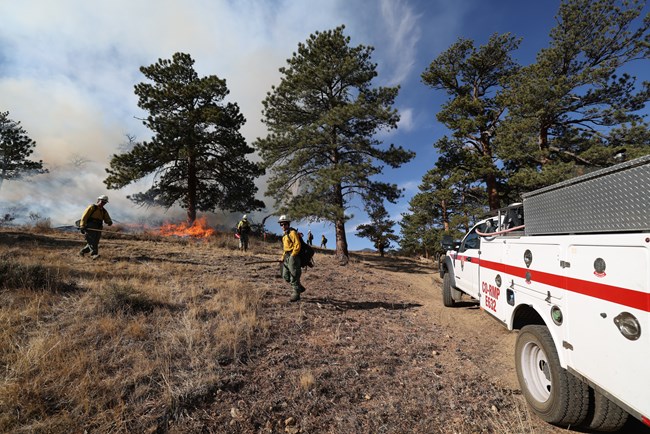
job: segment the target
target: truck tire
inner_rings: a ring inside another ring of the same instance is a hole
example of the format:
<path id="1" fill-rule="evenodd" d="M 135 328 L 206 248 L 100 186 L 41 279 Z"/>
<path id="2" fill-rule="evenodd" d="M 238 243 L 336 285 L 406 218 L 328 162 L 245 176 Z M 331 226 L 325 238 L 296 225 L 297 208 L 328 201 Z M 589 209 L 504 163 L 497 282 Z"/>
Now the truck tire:
<path id="1" fill-rule="evenodd" d="M 455 301 L 452 296 L 451 279 L 449 272 L 444 274 L 443 280 L 442 293 L 443 303 L 445 307 L 454 307 Z"/>
<path id="2" fill-rule="evenodd" d="M 525 398 L 531 408 L 540 418 L 549 423 L 561 426 L 572 426 L 580 424 L 586 419 L 589 408 L 589 386 L 572 375 L 561 366 L 553 339 L 547 327 L 542 325 L 527 325 L 521 329 L 517 338 L 515 350 L 515 362 L 518 380 Z"/>
<path id="3" fill-rule="evenodd" d="M 590 389 L 593 393 L 593 401 L 590 413 L 582 425 L 585 428 L 592 430 L 604 432 L 614 432 L 618 431 L 624 426 L 627 421 L 629 414 L 601 393 L 594 389 Z"/>

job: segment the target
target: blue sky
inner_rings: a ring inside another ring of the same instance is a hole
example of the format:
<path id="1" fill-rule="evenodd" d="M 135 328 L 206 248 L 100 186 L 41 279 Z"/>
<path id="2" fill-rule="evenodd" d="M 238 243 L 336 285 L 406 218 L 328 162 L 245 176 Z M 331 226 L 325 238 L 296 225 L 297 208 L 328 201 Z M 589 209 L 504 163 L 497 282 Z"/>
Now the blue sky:
<path id="1" fill-rule="evenodd" d="M 132 89 L 134 85 L 145 80 L 138 68 L 181 51 L 192 55 L 198 75 L 216 75 L 226 80 L 230 93 L 229 100 L 238 103 L 247 121 L 242 131 L 249 143 L 267 134 L 261 119 L 262 102 L 268 90 L 282 78 L 278 70 L 310 34 L 344 25 L 353 45 L 369 45 L 375 48 L 373 60 L 378 66 L 377 86 L 402 86 L 395 106 L 403 116 L 398 129 L 381 137 L 386 144 L 400 145 L 417 153 L 416 159 L 399 169 L 386 169 L 383 176 L 406 190 L 399 204 L 386 206 L 393 219 L 399 220 L 426 171 L 431 168 L 437 159 L 432 144 L 446 132 L 434 117 L 447 96 L 423 85 L 419 76 L 437 56 L 460 37 L 473 39 L 476 45 L 483 45 L 493 33 L 510 32 L 524 39 L 514 56 L 523 64 L 532 63 L 538 50 L 546 46 L 560 1 L 482 0 L 271 0 L 116 0 L 92 1 L 70 0 L 0 0 L 0 111 L 8 111 L 37 143 L 33 158 L 43 160 L 50 173 L 24 181 L 5 182 L 0 191 L 0 213 L 11 207 L 50 218 L 54 226 L 72 223 L 99 194 L 109 194 L 111 214 L 116 221 L 138 223 L 152 219 L 179 222 L 185 217 L 182 210 L 139 209 L 126 199 L 127 194 L 148 189 L 148 181 L 115 191 L 106 191 L 103 182 L 110 155 L 118 153 L 127 133 L 139 140 L 149 139 L 150 133 L 136 118 L 143 117 Z M 368 221 L 363 209 L 350 209 L 354 217 L 346 226 L 350 250 L 372 247 L 369 241 L 355 237 L 355 226 Z M 324 232 L 332 248 L 335 239 L 332 225 L 297 223 L 305 233 L 310 227 L 318 242 Z M 232 226 L 242 216 L 219 212 L 209 216 L 210 221 Z M 270 209 L 248 215 L 256 223 L 271 212 L 272 200 L 261 196 Z M 270 229 L 279 232 L 273 217 L 266 222 Z M 264 178 L 257 183 L 263 194 Z"/>

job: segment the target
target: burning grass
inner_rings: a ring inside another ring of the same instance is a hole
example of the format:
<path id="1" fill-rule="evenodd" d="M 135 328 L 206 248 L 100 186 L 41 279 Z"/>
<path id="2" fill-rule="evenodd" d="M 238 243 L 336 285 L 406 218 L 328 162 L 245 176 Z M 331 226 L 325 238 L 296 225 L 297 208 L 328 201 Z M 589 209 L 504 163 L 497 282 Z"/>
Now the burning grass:
<path id="1" fill-rule="evenodd" d="M 164 224 L 160 229 L 160 234 L 164 236 L 182 236 L 180 237 L 189 236 L 195 238 L 207 238 L 215 235 L 216 231 L 208 226 L 207 221 L 204 217 L 197 219 L 190 225 L 186 223 L 174 224 Z"/>
<path id="2" fill-rule="evenodd" d="M 174 262 L 174 254 L 182 252 L 186 244 L 165 243 L 164 248 L 149 245 L 148 256 L 136 256 L 131 247 L 124 247 L 121 258 L 110 264 L 81 259 L 67 246 L 68 240 L 61 238 L 59 250 L 22 234 L 31 245 L 28 250 L 10 247 L 0 239 L 1 310 L 0 357 L 3 375 L 0 390 L 0 432 L 77 432 L 81 430 L 101 432 L 141 432 L 165 427 L 169 421 L 192 408 L 227 380 L 227 365 L 246 358 L 249 350 L 266 335 L 266 324 L 256 315 L 263 291 L 251 288 L 242 283 L 209 275 L 197 276 L 191 263 Z M 198 252 L 213 254 L 209 246 L 192 246 Z"/>

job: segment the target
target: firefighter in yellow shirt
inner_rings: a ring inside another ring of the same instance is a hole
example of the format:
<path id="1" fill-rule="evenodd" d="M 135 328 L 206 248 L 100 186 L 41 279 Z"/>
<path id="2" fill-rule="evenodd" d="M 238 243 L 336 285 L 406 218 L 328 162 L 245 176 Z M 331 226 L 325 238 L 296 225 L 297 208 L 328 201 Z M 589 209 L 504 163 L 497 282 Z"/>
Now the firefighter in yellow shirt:
<path id="1" fill-rule="evenodd" d="M 249 242 L 249 235 L 251 231 L 251 226 L 247 219 L 247 215 L 243 215 L 242 219 L 238 224 L 237 229 L 237 233 L 239 236 L 239 249 L 245 252 L 248 250 Z"/>
<path id="2" fill-rule="evenodd" d="M 106 223 L 109 227 L 113 223 L 105 207 L 108 202 L 108 197 L 105 195 L 100 195 L 97 199 L 96 204 L 92 204 L 86 208 L 80 221 L 79 228 L 81 233 L 84 234 L 87 243 L 85 247 L 80 250 L 79 255 L 83 256 L 87 253 L 91 253 L 91 258 L 96 260 L 99 256 L 99 242 L 101 238 L 103 223 Z"/>
<path id="3" fill-rule="evenodd" d="M 291 285 L 293 292 L 290 301 L 293 302 L 300 300 L 300 294 L 306 290 L 300 283 L 301 269 L 300 259 L 298 255 L 300 251 L 300 242 L 298 234 L 296 230 L 290 227 L 290 220 L 283 214 L 278 221 L 284 232 L 282 239 L 283 248 L 282 263 L 282 277 Z"/>

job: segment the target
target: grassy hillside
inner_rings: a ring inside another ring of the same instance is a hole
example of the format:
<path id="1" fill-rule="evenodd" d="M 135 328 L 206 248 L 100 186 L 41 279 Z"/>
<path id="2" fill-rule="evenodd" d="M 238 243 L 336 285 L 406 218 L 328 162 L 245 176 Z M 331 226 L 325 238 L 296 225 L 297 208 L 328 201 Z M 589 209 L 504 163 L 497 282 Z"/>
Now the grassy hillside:
<path id="1" fill-rule="evenodd" d="M 70 432 L 82 426 L 94 431 L 140 431 L 145 428 L 164 426 L 166 422 L 209 398 L 219 385 L 228 381 L 222 367 L 247 357 L 252 347 L 264 343 L 269 324 L 257 316 L 265 287 L 249 285 L 225 271 L 221 265 L 225 255 L 239 253 L 216 245 L 224 239 L 207 242 L 165 238 L 141 239 L 119 235 L 105 240 L 100 244 L 104 258 L 96 261 L 75 256 L 81 244 L 79 235 L 19 232 L 5 230 L 0 233 L 1 310 L 0 355 L 4 375 L 0 397 L 0 432 L 16 429 Z M 202 261 L 203 273 L 196 273 L 197 261 Z"/>

